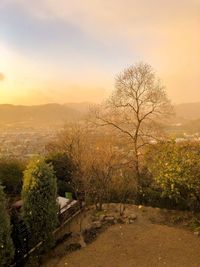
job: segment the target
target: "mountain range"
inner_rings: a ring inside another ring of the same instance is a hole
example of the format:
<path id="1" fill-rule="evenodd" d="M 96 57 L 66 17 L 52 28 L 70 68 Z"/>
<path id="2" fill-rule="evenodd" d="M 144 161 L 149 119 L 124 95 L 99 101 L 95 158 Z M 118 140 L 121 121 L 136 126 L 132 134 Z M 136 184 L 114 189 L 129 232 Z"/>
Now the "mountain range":
<path id="1" fill-rule="evenodd" d="M 26 106 L 22 105 L 0 104 L 0 126 L 11 125 L 33 126 L 44 125 L 60 125 L 70 121 L 75 121 L 82 118 L 87 112 L 92 103 L 86 102 L 79 103 L 69 103 L 63 104 L 51 103 L 43 105 Z M 177 123 L 183 124 L 190 128 L 195 126 L 196 124 L 200 125 L 200 102 L 195 103 L 186 103 L 173 106 L 176 115 L 173 120 Z"/>
<path id="2" fill-rule="evenodd" d="M 81 103 L 79 104 L 75 103 L 63 104 L 63 105 L 55 103 L 49 103 L 51 104 L 39 105 L 30 106 L 18 105 L 4 104 L 0 105 L 0 126 L 29 126 L 33 127 L 41 126 L 58 125 L 66 123 L 66 122 L 75 121 L 82 118 L 89 108 L 89 103 Z"/>
<path id="3" fill-rule="evenodd" d="M 200 119 L 200 102 L 195 102 L 197 103 L 186 103 L 175 105 L 174 108 L 176 116 L 176 118 L 180 118 L 186 120 L 195 120 Z"/>

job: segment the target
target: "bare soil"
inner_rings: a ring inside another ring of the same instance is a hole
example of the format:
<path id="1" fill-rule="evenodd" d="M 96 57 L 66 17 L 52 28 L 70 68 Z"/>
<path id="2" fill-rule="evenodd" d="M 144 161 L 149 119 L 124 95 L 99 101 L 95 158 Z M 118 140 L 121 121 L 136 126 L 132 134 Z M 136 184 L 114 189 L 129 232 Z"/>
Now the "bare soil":
<path id="1" fill-rule="evenodd" d="M 110 227 L 104 232 L 100 234 L 96 240 L 82 249 L 59 257 L 50 257 L 42 267 L 120 267 L 159 267 L 163 266 L 172 267 L 200 267 L 200 237 L 196 235 L 191 231 L 186 228 L 186 225 L 191 218 L 192 215 L 188 213 L 172 211 L 171 212 L 164 210 L 149 208 L 141 208 L 132 205 L 125 211 L 128 213 L 133 213 L 137 214 L 137 220 L 132 224 L 117 224 Z"/>

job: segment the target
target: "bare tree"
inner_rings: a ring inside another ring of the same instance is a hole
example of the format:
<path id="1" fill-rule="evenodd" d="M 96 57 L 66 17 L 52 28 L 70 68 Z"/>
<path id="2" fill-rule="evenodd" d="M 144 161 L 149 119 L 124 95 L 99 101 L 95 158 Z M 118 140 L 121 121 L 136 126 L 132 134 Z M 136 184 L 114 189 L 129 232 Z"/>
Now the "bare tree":
<path id="1" fill-rule="evenodd" d="M 102 142 L 96 144 L 90 152 L 91 156 L 88 174 L 87 182 L 88 194 L 92 200 L 95 205 L 97 210 L 102 210 L 102 204 L 109 201 L 110 188 L 112 181 L 112 179 L 119 167 L 119 159 L 120 161 L 119 155 L 112 143 L 105 140 L 100 141 Z"/>
<path id="2" fill-rule="evenodd" d="M 58 134 L 55 140 L 49 144 L 47 148 L 50 153 L 55 152 L 63 153 L 67 155 L 70 160 L 73 164 L 72 176 L 73 176 L 70 182 L 70 185 L 77 199 L 81 202 L 83 198 L 84 188 L 84 177 L 88 167 L 88 161 L 86 157 L 90 138 L 90 132 L 88 129 L 87 124 L 79 122 L 73 123 L 66 124 L 62 130 Z"/>
<path id="3" fill-rule="evenodd" d="M 137 189 L 137 185 L 130 175 L 130 170 L 126 168 L 120 168 L 113 177 L 111 187 L 112 187 L 112 191 L 117 199 L 119 203 L 119 212 L 121 217 L 124 213 L 126 207 L 125 204 L 134 199 L 136 190 Z"/>
<path id="4" fill-rule="evenodd" d="M 92 112 L 94 120 L 93 121 L 96 125 L 105 126 L 109 126 L 113 129 L 117 130 L 120 136 L 130 143 L 132 148 L 131 148 L 133 163 L 136 179 L 138 180 L 140 176 L 140 157 L 142 149 L 148 144 L 158 137 L 158 133 L 160 130 L 161 121 L 169 115 L 172 111 L 172 107 L 167 97 L 164 89 L 160 81 L 156 76 L 155 73 L 150 65 L 143 63 L 139 63 L 126 69 L 116 77 L 116 81 L 115 88 L 110 98 L 102 105 L 97 108 L 94 108 Z"/>
<path id="5" fill-rule="evenodd" d="M 51 149 L 56 149 L 67 154 L 75 165 L 75 169 L 71 185 L 75 193 L 77 198 L 84 192 L 84 198 L 87 203 L 94 203 L 97 209 L 101 209 L 103 202 L 108 201 L 109 191 L 109 186 L 115 170 L 120 167 L 120 164 L 123 158 L 115 145 L 115 140 L 109 135 L 105 135 L 99 128 L 93 127 L 89 127 L 86 122 L 68 125 L 60 132 L 60 133 L 55 144 L 51 145 Z"/>

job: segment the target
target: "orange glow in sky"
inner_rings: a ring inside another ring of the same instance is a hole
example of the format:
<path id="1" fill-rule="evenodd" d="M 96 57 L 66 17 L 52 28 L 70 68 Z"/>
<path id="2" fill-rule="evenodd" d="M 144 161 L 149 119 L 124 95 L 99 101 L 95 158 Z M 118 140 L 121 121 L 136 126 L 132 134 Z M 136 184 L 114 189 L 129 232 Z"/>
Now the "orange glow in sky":
<path id="1" fill-rule="evenodd" d="M 1 24 L 0 29 L 0 103 L 31 104 L 37 104 L 51 102 L 57 102 L 61 103 L 87 101 L 98 102 L 104 99 L 113 88 L 115 75 L 126 67 L 139 61 L 144 61 L 152 65 L 166 86 L 166 90 L 173 103 L 190 102 L 200 101 L 200 0 L 171 0 L 167 1 L 157 0 L 143 0 L 139 1 L 133 0 L 84 0 L 75 0 L 71 1 L 59 0 L 1 0 L 0 5 Z"/>

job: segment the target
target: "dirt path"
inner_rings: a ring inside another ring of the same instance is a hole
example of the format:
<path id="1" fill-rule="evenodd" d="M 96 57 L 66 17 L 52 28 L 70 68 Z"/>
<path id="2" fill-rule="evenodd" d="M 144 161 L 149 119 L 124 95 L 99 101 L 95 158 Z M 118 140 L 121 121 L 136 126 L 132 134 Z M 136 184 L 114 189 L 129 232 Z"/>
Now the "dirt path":
<path id="1" fill-rule="evenodd" d="M 62 258 L 50 260 L 44 267 L 113 267 L 158 267 L 162 266 L 173 267 L 200 267 L 200 238 L 194 235 L 192 232 L 182 229 L 171 227 L 164 225 L 153 224 L 145 222 L 146 223 L 137 223 L 130 225 L 116 225 L 109 228 L 97 238 L 98 239 L 85 248 L 67 255 Z"/>

